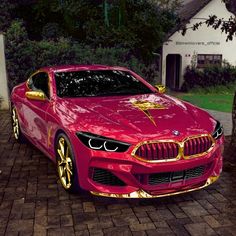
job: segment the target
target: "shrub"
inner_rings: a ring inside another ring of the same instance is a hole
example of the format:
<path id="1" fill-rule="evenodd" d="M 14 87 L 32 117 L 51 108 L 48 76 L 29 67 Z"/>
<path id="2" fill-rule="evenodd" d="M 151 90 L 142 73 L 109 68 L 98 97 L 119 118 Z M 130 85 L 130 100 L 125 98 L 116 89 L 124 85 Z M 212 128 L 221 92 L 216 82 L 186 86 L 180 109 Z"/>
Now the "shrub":
<path id="1" fill-rule="evenodd" d="M 48 41 L 44 40 L 40 41 L 33 41 L 29 39 L 22 21 L 13 21 L 6 33 L 6 55 L 7 67 L 9 78 L 9 84 L 10 90 L 16 85 L 26 80 L 32 72 L 42 67 L 47 66 L 69 64 L 101 64 L 122 66 L 127 67 L 142 75 L 146 79 L 150 82 L 152 82 L 157 79 L 155 75 L 157 75 L 157 69 L 154 65 L 147 66 L 134 56 L 132 54 L 129 49 L 116 47 L 108 48 L 104 48 L 100 47 L 96 48 L 91 48 L 90 46 L 71 41 L 71 39 L 61 38 L 56 41 Z"/>
<path id="2" fill-rule="evenodd" d="M 203 69 L 200 69 L 187 67 L 184 76 L 184 82 L 182 87 L 182 91 L 188 91 L 195 88 L 199 87 L 201 88 L 215 86 L 222 85 L 226 85 L 228 84 L 236 81 L 236 67 L 228 65 L 222 67 L 216 66 L 210 66 Z"/>

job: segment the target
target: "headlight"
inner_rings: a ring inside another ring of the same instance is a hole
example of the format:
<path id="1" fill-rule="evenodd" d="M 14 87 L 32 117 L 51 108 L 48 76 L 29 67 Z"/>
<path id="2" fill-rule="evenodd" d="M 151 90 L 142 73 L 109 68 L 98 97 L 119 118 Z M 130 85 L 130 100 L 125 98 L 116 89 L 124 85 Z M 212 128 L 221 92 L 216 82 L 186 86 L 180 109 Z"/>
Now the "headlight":
<path id="1" fill-rule="evenodd" d="M 118 141 L 108 138 L 94 134 L 93 134 L 86 132 L 78 132 L 77 135 L 81 142 L 85 145 L 91 149 L 96 150 L 98 150 L 110 152 L 125 152 L 129 148 L 130 144 Z"/>
<path id="2" fill-rule="evenodd" d="M 212 137 L 217 140 L 218 139 L 223 135 L 223 127 L 219 121 L 217 121 L 215 129 L 213 133 L 212 132 Z"/>

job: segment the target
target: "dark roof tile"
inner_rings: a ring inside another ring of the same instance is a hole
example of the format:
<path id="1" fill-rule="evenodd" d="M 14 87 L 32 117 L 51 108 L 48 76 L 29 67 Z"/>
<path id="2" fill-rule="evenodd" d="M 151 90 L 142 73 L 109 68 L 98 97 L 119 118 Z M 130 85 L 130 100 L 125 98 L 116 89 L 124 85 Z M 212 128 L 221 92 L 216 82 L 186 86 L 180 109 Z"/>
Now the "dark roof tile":
<path id="1" fill-rule="evenodd" d="M 179 17 L 180 17 L 182 21 L 188 21 L 193 17 L 202 9 L 212 0 L 194 0 L 184 5 L 183 6 L 179 11 Z"/>

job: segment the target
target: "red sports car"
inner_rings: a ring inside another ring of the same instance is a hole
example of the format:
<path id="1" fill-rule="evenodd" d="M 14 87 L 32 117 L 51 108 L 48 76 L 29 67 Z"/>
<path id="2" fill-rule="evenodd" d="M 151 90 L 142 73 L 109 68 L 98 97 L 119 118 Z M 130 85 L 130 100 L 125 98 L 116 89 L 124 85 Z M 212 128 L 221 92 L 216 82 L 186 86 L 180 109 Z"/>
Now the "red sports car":
<path id="1" fill-rule="evenodd" d="M 217 180 L 222 170 L 223 132 L 222 125 L 211 117 L 208 113 L 188 103 L 164 94 L 164 86 L 153 87 L 139 76 L 126 68 L 97 65 L 71 65 L 42 68 L 32 75 L 26 82 L 19 85 L 14 88 L 11 95 L 13 131 L 15 137 L 19 142 L 26 138 L 56 163 L 59 177 L 62 185 L 67 191 L 74 192 L 80 189 L 85 189 L 95 195 L 122 198 L 151 198 L 178 194 L 203 188 Z"/>

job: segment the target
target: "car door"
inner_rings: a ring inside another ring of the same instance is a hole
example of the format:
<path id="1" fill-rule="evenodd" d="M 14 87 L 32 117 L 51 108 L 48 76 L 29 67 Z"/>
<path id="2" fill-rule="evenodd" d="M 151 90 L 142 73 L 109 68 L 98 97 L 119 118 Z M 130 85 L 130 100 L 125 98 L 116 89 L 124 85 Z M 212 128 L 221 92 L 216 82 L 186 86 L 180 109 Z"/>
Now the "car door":
<path id="1" fill-rule="evenodd" d="M 42 92 L 46 95 L 46 99 L 42 100 L 32 99 L 26 97 L 25 101 L 24 114 L 25 119 L 27 126 L 27 134 L 32 140 L 34 144 L 41 147 L 46 150 L 47 150 L 47 125 L 46 114 L 48 109 L 49 109 L 51 101 L 50 98 L 50 82 L 48 73 L 43 71 L 39 71 L 31 76 L 27 81 L 28 91 L 38 91 Z"/>

